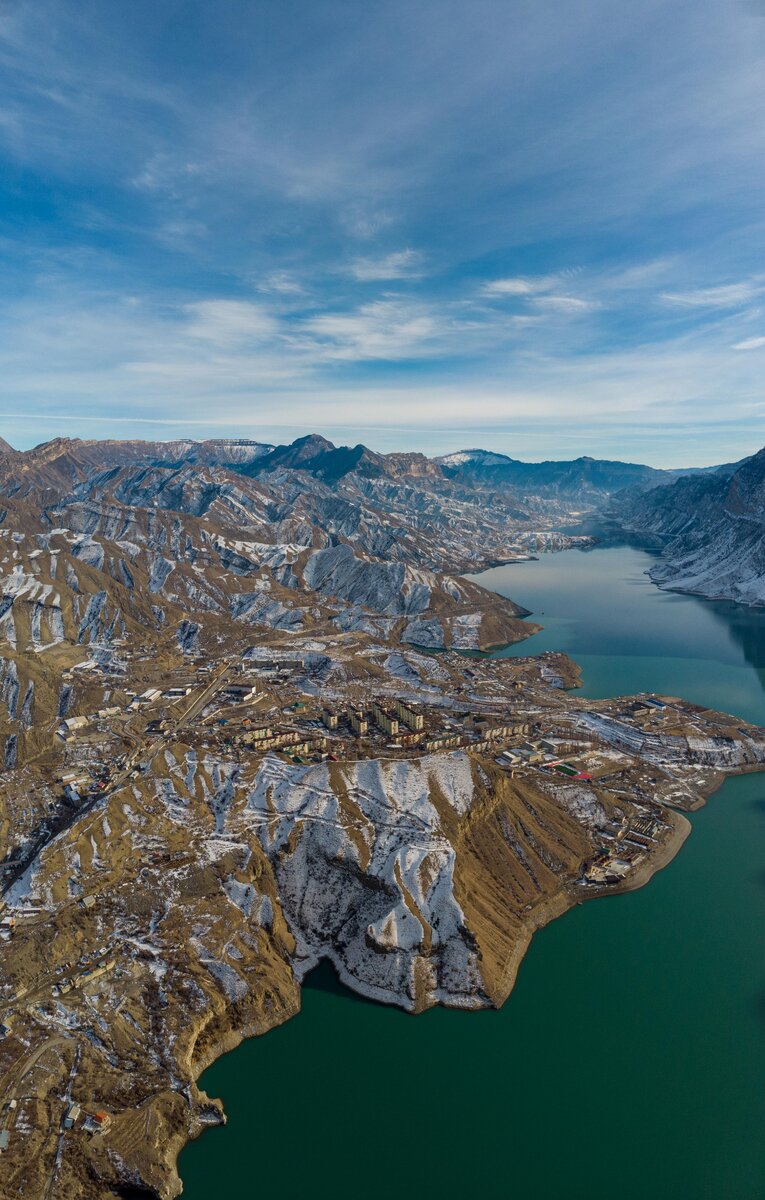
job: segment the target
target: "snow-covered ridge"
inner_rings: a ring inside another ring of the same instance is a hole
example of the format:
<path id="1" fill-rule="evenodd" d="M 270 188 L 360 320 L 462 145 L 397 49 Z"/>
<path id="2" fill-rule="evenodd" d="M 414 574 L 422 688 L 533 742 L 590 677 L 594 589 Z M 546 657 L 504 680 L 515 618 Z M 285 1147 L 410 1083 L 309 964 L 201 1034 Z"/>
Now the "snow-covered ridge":
<path id="1" fill-rule="evenodd" d="M 511 461 L 508 456 L 480 449 L 468 449 L 441 456 L 434 460 L 443 466 L 456 467 L 468 464 L 486 466 L 500 465 Z"/>
<path id="2" fill-rule="evenodd" d="M 650 576 L 658 586 L 751 605 L 765 605 L 765 454 L 764 450 L 734 468 L 679 481 L 670 487 L 657 489 L 625 502 L 616 508 L 617 519 L 627 528 L 654 535 L 663 543 L 662 559 L 650 570 Z"/>
<path id="3" fill-rule="evenodd" d="M 331 958 L 342 978 L 364 995 L 412 1009 L 440 1001 L 462 1007 L 481 1007 L 488 1002 L 483 990 L 474 945 L 454 893 L 455 852 L 445 833 L 432 797 L 435 789 L 460 818 L 472 807 L 475 791 L 470 758 L 460 752 L 408 762 L 367 761 L 344 765 L 333 778 L 328 764 L 299 767 L 270 755 L 264 760 L 248 798 L 247 813 L 276 872 L 282 906 L 298 945 L 296 968 L 302 976 L 324 957 Z"/>

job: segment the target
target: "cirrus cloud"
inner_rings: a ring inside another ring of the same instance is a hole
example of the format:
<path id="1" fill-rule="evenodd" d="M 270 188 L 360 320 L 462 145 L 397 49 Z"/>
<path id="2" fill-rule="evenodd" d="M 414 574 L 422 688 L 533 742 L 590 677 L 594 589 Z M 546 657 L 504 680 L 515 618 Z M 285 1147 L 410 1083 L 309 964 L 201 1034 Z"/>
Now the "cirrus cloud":
<path id="1" fill-rule="evenodd" d="M 420 253 L 411 249 L 391 253 L 379 258 L 362 257 L 352 262 L 350 266 L 350 273 L 358 282 L 387 281 L 419 278 L 422 273 L 422 257 Z"/>
<path id="2" fill-rule="evenodd" d="M 762 284 L 752 281 L 743 281 L 735 283 L 701 288 L 680 292 L 662 292 L 660 298 L 667 303 L 683 307 L 716 308 L 727 308 L 743 306 L 757 298 L 765 290 Z"/>
<path id="3" fill-rule="evenodd" d="M 765 336 L 756 336 L 751 338 L 745 339 L 733 345 L 732 349 L 739 351 L 744 351 L 753 350 L 765 347 Z"/>

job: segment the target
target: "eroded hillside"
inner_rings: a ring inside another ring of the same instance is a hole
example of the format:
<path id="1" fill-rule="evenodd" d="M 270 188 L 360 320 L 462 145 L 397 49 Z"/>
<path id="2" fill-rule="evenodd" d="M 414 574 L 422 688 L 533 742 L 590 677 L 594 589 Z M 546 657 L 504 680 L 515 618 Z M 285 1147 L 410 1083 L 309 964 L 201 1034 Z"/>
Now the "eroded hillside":
<path id="1" fill-rule="evenodd" d="M 0 1157 L 0 1193 L 24 1198 L 124 1196 L 130 1188 L 168 1200 L 180 1192 L 175 1160 L 184 1143 L 223 1118 L 219 1104 L 198 1091 L 199 1073 L 225 1050 L 298 1014 L 301 985 L 310 970 L 325 959 L 356 993 L 416 1013 L 436 1004 L 473 1009 L 503 1004 L 534 930 L 578 902 L 642 884 L 675 853 L 689 829 L 677 810 L 697 807 L 728 773 L 760 769 L 765 761 L 764 731 L 671 697 L 577 699 L 578 667 L 561 653 L 492 660 L 479 651 L 535 632 L 519 607 L 461 577 L 462 568 L 571 541 L 540 502 L 451 480 L 430 459 L 339 450 L 319 439 L 302 439 L 289 448 L 249 443 L 51 443 L 25 455 L 0 450 L 0 734 L 5 765 L 0 786 L 0 1102 L 7 1145 Z"/>

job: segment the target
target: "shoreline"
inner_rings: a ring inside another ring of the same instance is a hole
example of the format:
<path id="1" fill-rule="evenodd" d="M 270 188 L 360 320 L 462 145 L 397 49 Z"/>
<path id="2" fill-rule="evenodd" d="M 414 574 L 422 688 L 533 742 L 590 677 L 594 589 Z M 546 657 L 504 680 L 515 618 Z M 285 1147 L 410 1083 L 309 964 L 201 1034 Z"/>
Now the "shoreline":
<path id="1" fill-rule="evenodd" d="M 502 1008 L 515 987 L 520 968 L 536 933 L 577 906 L 596 900 L 636 891 L 646 886 L 657 873 L 670 865 L 683 847 L 694 826 L 684 813 L 665 805 L 666 816 L 671 826 L 671 832 L 638 866 L 628 879 L 618 884 L 594 886 L 584 894 L 577 894 L 577 884 L 567 883 L 560 892 L 545 899 L 531 911 L 521 923 L 518 938 L 506 963 L 499 981 L 488 995 L 494 1010 Z M 178 1169 L 179 1158 L 186 1146 L 203 1135 L 207 1129 L 226 1124 L 227 1118 L 223 1100 L 209 1095 L 199 1087 L 199 1079 L 212 1064 L 235 1050 L 246 1040 L 266 1035 L 300 1014 L 302 1009 L 302 985 L 299 985 L 297 1006 L 273 1021 L 267 1029 L 256 1030 L 252 1025 L 238 1030 L 230 1030 L 196 1062 L 189 1064 L 196 1092 L 196 1109 L 217 1110 L 220 1121 L 198 1121 L 194 1131 L 187 1129 L 167 1141 L 167 1160 L 179 1185 L 178 1190 L 166 1193 L 168 1200 L 174 1200 L 183 1193 L 183 1179 Z M 699 797 L 699 803 L 688 811 L 697 812 L 727 781 L 740 775 L 763 773 L 765 766 L 748 765 L 738 770 L 719 773 L 712 786 Z M 387 1003 L 364 995 L 340 979 L 361 1003 Z M 421 1010 L 407 1009 L 392 1000 L 389 1004 L 415 1018 Z"/>
<path id="2" fill-rule="evenodd" d="M 659 590 L 686 596 L 697 597 L 701 599 L 716 603 L 723 603 L 736 605 L 749 609 L 757 610 L 765 608 L 765 601 L 749 601 L 739 597 L 702 591 L 697 589 L 687 588 L 658 581 L 649 569 L 646 573 L 654 586 Z"/>
<path id="3" fill-rule="evenodd" d="M 639 865 L 627 880 L 616 884 L 595 886 L 585 894 L 575 893 L 576 884 L 569 883 L 559 892 L 545 899 L 531 911 L 521 923 L 518 939 L 506 963 L 498 984 L 487 994 L 495 1011 L 503 1007 L 515 987 L 520 968 L 536 933 L 577 906 L 596 900 L 640 890 L 660 871 L 671 864 L 682 848 L 694 827 L 683 811 L 664 805 L 667 818 L 672 828 L 669 834 Z M 178 1170 L 179 1158 L 186 1146 L 204 1134 L 207 1129 L 226 1124 L 227 1118 L 223 1099 L 210 1096 L 198 1086 L 200 1078 L 213 1063 L 235 1050 L 246 1040 L 265 1035 L 299 1015 L 302 1009 L 302 984 L 298 984 L 297 1006 L 272 1022 L 267 1029 L 256 1031 L 252 1025 L 238 1030 L 230 1030 L 196 1063 L 190 1065 L 198 1109 L 216 1110 L 220 1116 L 220 1122 L 198 1121 L 194 1131 L 187 1129 L 167 1141 L 168 1161 L 179 1185 L 178 1190 L 166 1193 L 168 1200 L 174 1200 L 183 1193 L 183 1180 Z M 728 780 L 738 776 L 765 772 L 765 765 L 748 764 L 737 770 L 719 773 L 711 786 L 700 795 L 698 803 L 687 811 L 696 813 Z M 345 983 L 338 971 L 338 976 L 352 994 L 364 1003 L 387 1003 L 368 996 Z M 423 1010 L 410 1010 L 391 999 L 390 1005 L 414 1017 L 438 1004 Z"/>
<path id="4" fill-rule="evenodd" d="M 576 895 L 569 884 L 560 892 L 544 900 L 523 920 L 517 941 L 503 971 L 501 979 L 490 998 L 495 1009 L 503 1006 L 514 989 L 520 968 L 535 934 L 556 919 L 579 905 L 599 899 L 635 891 L 647 885 L 653 876 L 670 864 L 681 850 L 694 826 L 683 813 L 667 808 L 667 815 L 673 828 L 668 837 L 636 869 L 629 879 L 622 883 L 594 888 L 585 895 Z M 220 1114 L 220 1123 L 200 1122 L 194 1132 L 168 1142 L 174 1170 L 182 1188 L 173 1195 L 182 1195 L 183 1180 L 177 1167 L 180 1155 L 188 1144 L 201 1136 L 210 1128 L 226 1124 L 227 1118 L 222 1098 L 210 1096 L 199 1087 L 199 1080 L 206 1070 L 221 1058 L 237 1049 L 244 1041 L 266 1035 L 300 1014 L 302 1007 L 302 989 L 301 985 L 298 1007 L 277 1020 L 267 1029 L 258 1031 L 252 1026 L 230 1031 L 196 1063 L 192 1067 L 194 1086 L 198 1091 L 197 1103 L 201 1107 L 216 1108 Z M 382 1003 L 359 992 L 341 979 L 361 1003 Z M 413 1017 L 420 1015 L 418 1011 L 409 1010 L 391 1000 L 390 1005 Z"/>
<path id="5" fill-rule="evenodd" d="M 672 831 L 657 848 L 655 852 L 647 856 L 630 877 L 615 885 L 609 885 L 601 890 L 597 895 L 616 895 L 638 890 L 648 884 L 655 874 L 670 864 L 679 852 L 690 834 L 693 827 L 689 819 L 682 813 L 674 809 L 666 808 L 666 814 L 673 827 Z M 597 897 L 594 895 L 586 899 Z"/>
<path id="6" fill-rule="evenodd" d="M 627 880 L 620 884 L 595 886 L 585 894 L 578 895 L 571 891 L 569 885 L 561 892 L 544 900 L 531 912 L 523 923 L 521 933 L 504 969 L 498 987 L 498 1001 L 495 1005 L 498 1009 L 507 1001 L 516 983 L 519 970 L 533 939 L 534 934 L 556 919 L 579 905 L 598 899 L 634 891 L 646 886 L 656 873 L 668 866 L 678 854 L 691 832 L 692 824 L 684 815 L 672 809 L 667 809 L 667 814 L 673 829 L 668 836 L 636 869 Z"/>
<path id="7" fill-rule="evenodd" d="M 195 1127 L 178 1130 L 177 1134 L 168 1138 L 166 1145 L 166 1160 L 175 1178 L 169 1182 L 180 1185 L 166 1192 L 167 1200 L 174 1200 L 184 1192 L 183 1178 L 178 1168 L 180 1156 L 188 1145 L 202 1137 L 210 1129 L 226 1126 L 228 1119 L 223 1099 L 219 1097 L 212 1097 L 198 1085 L 202 1075 L 215 1063 L 247 1041 L 265 1036 L 300 1014 L 302 1007 L 302 987 L 297 996 L 297 1006 L 286 1011 L 265 1028 L 258 1029 L 255 1025 L 244 1025 L 238 1029 L 231 1028 L 198 1059 L 194 1061 L 193 1050 L 188 1065 L 193 1087 L 196 1091 L 195 1108 L 197 1114 L 205 1110 L 210 1116 L 214 1109 L 218 1114 L 219 1120 L 203 1120 L 197 1115 Z"/>

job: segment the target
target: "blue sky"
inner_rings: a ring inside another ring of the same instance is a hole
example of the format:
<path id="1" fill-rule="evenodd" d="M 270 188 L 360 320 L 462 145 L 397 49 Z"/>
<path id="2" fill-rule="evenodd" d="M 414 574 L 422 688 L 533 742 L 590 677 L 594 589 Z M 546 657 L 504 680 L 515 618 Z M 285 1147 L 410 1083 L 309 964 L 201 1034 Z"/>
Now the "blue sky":
<path id="1" fill-rule="evenodd" d="M 244 436 L 282 441 L 315 429 L 337 440 L 434 453 L 476 444 L 528 459 L 594 454 L 676 466 L 735 459 L 765 443 L 765 2 L 759 0 L 370 0 L 206 0 L 19 1 L 0 10 L 0 434 L 21 448 L 53 436 L 108 437 Z"/>

